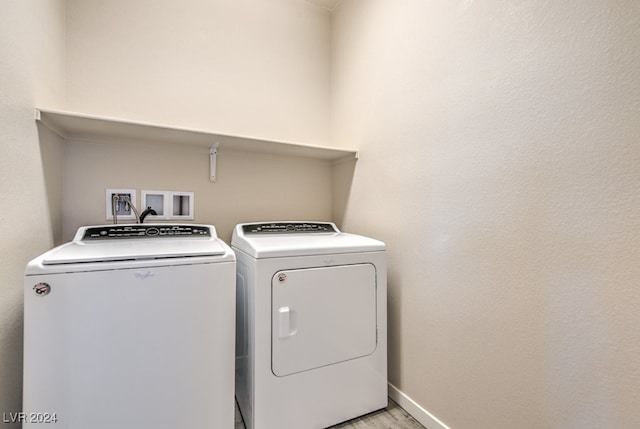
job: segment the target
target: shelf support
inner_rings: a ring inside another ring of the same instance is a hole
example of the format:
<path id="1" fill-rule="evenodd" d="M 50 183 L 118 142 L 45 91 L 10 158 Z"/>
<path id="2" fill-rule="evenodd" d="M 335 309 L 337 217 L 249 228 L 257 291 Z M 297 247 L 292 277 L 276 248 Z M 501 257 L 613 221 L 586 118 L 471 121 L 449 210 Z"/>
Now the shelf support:
<path id="1" fill-rule="evenodd" d="M 219 142 L 215 142 L 210 148 L 210 182 L 216 182 L 217 176 L 216 177 L 217 159 L 217 150 L 219 146 Z"/>

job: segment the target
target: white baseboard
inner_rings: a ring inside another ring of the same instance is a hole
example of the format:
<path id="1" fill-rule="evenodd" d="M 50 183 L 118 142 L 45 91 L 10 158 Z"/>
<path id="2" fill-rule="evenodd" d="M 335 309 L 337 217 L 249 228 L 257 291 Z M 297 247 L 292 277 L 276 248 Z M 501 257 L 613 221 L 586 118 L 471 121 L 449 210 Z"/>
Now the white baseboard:
<path id="1" fill-rule="evenodd" d="M 428 429 L 451 429 L 432 414 L 423 408 L 412 399 L 389 382 L 388 384 L 389 389 L 388 391 L 389 397 L 393 400 L 419 422 Z"/>

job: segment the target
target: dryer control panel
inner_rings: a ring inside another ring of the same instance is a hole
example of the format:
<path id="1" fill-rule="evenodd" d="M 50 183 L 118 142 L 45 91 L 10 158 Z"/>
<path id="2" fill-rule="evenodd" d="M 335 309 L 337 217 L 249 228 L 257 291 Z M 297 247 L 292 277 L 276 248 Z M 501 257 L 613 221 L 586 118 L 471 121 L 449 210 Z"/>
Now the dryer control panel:
<path id="1" fill-rule="evenodd" d="M 335 226 L 331 223 L 299 222 L 274 222 L 270 223 L 247 224 L 243 225 L 243 234 L 279 234 L 302 233 L 335 233 L 339 232 Z"/>
<path id="2" fill-rule="evenodd" d="M 82 240 L 134 239 L 132 238 L 175 237 L 183 238 L 190 237 L 211 237 L 211 232 L 210 228 L 205 226 L 168 224 L 158 225 L 151 224 L 147 225 L 140 224 L 130 225 L 116 225 L 90 227 L 85 230 Z"/>

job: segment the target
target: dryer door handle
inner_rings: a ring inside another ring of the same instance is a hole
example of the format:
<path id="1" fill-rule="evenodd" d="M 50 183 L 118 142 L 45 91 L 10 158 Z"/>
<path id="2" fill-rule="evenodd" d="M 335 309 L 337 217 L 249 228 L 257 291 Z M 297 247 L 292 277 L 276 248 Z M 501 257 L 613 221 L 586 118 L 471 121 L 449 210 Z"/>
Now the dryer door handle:
<path id="1" fill-rule="evenodd" d="M 278 333 L 280 338 L 287 338 L 292 336 L 297 333 L 297 319 L 295 310 L 294 310 L 289 307 L 280 307 L 278 310 Z"/>

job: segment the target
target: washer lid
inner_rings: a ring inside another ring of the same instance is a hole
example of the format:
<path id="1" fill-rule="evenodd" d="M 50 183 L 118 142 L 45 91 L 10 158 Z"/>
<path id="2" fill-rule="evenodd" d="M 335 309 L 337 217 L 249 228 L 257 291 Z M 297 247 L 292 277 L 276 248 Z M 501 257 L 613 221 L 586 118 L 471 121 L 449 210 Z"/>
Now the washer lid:
<path id="1" fill-rule="evenodd" d="M 385 250 L 385 244 L 378 240 L 358 235 L 340 232 L 335 225 L 328 223 L 300 222 L 271 222 L 262 224 L 267 226 L 285 224 L 292 226 L 281 231 L 264 231 L 259 233 L 253 232 L 254 226 L 259 224 L 250 224 L 252 228 L 248 228 L 246 224 L 238 224 L 234 230 L 232 241 L 232 246 L 237 249 L 246 253 L 255 258 L 269 258 L 364 252 L 381 251 Z M 310 225 L 329 225 L 326 230 L 308 227 Z"/>
<path id="2" fill-rule="evenodd" d="M 212 238 L 189 239 L 167 238 L 154 238 L 150 239 L 120 240 L 108 240 L 97 242 L 91 242 L 75 241 L 61 246 L 43 255 L 42 260 L 42 265 L 59 265 L 63 264 L 139 260 L 178 258 L 205 256 L 215 256 L 225 254 L 225 249 L 218 239 Z"/>
<path id="3" fill-rule="evenodd" d="M 78 229 L 72 242 L 64 244 L 49 251 L 34 260 L 43 265 L 59 265 L 79 263 L 87 263 L 140 260 L 166 259 L 225 255 L 228 248 L 216 235 L 215 227 L 211 225 L 187 224 L 113 224 L 111 225 L 83 226 Z"/>

